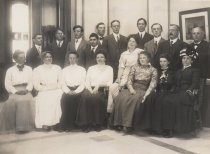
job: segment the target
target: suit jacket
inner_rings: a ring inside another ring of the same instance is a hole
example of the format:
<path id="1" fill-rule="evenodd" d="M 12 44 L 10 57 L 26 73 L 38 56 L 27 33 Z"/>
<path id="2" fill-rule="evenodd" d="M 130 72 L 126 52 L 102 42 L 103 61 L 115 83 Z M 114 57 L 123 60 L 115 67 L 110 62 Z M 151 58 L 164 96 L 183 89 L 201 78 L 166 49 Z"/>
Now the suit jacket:
<path id="1" fill-rule="evenodd" d="M 82 65 L 85 69 L 86 67 L 86 71 L 90 66 L 92 66 L 96 64 L 96 53 L 101 49 L 101 45 L 97 45 L 99 46 L 95 49 L 95 52 L 91 51 L 91 47 L 89 44 L 85 47 L 87 48 L 81 53 L 81 67 Z"/>
<path id="2" fill-rule="evenodd" d="M 135 37 L 137 41 L 137 47 L 141 49 L 144 49 L 144 44 L 149 41 L 153 39 L 154 38 L 153 35 L 149 34 L 150 33 L 145 33 L 144 37 L 142 38 L 141 39 L 139 33 L 138 33 L 134 35 L 136 36 Z"/>
<path id="3" fill-rule="evenodd" d="M 194 43 L 190 44 L 191 47 L 195 49 L 198 53 L 198 57 L 193 63 L 193 67 L 194 67 L 200 70 L 200 74 L 201 78 L 210 78 L 210 47 L 209 43 L 203 40 L 203 41 L 200 42 L 200 44 L 198 44 L 196 49 L 193 47 L 195 46 Z"/>
<path id="4" fill-rule="evenodd" d="M 67 47 L 67 42 L 65 41 L 63 41 L 63 43 L 61 47 L 58 47 L 57 42 L 55 41 L 51 44 L 50 45 L 50 51 L 52 51 L 53 57 L 53 63 L 60 66 L 62 69 L 64 66 L 65 57 L 66 53 Z"/>
<path id="5" fill-rule="evenodd" d="M 78 65 L 81 65 L 82 62 L 81 57 L 81 53 L 85 51 L 86 47 L 88 44 L 88 42 L 87 41 L 82 39 L 79 45 L 77 51 L 75 48 L 75 41 L 73 38 L 73 40 L 69 42 L 67 46 L 67 50 L 65 58 L 65 66 L 68 66 L 69 64 L 69 57 L 68 57 L 70 52 L 77 52 L 79 55 Z"/>
<path id="6" fill-rule="evenodd" d="M 160 67 L 159 64 L 159 56 L 162 54 L 167 54 L 170 58 L 170 63 L 169 67 L 173 70 L 175 71 L 182 68 L 182 64 L 180 56 L 180 50 L 189 46 L 187 43 L 183 42 L 182 41 L 178 39 L 171 47 L 170 44 L 170 40 L 160 43 L 160 45 L 158 47 L 157 54 L 156 52 L 155 59 L 155 67 Z"/>
<path id="7" fill-rule="evenodd" d="M 160 41 L 159 41 L 158 45 L 155 44 L 154 39 L 151 40 L 145 43 L 144 48 L 144 50 L 150 53 L 151 57 L 151 61 L 150 61 L 153 66 L 154 66 L 154 58 L 157 52 L 157 51 L 159 44 L 165 41 L 167 41 L 161 37 Z"/>
<path id="8" fill-rule="evenodd" d="M 41 56 L 40 56 L 38 51 L 36 47 L 34 45 L 32 48 L 27 51 L 26 58 L 26 64 L 32 67 L 33 68 L 34 68 L 42 64 L 43 63 L 41 59 Z"/>
<path id="9" fill-rule="evenodd" d="M 127 48 L 127 38 L 125 36 L 121 35 L 120 34 L 120 39 L 118 43 L 116 41 L 113 34 L 106 36 L 103 41 L 102 47 L 107 53 L 107 64 L 108 64 L 113 67 L 114 73 L 114 79 L 116 79 L 117 75 L 118 67 L 119 63 L 119 59 L 122 52 L 124 52 Z"/>

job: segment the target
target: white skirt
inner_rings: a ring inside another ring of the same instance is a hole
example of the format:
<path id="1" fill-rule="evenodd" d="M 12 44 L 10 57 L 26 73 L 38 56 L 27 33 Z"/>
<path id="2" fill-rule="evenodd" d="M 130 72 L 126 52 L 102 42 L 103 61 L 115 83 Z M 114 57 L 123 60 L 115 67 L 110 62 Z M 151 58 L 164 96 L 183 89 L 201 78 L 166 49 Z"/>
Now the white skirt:
<path id="1" fill-rule="evenodd" d="M 56 90 L 43 91 L 39 92 L 36 98 L 36 107 L 35 122 L 36 128 L 42 128 L 43 125 L 52 126 L 58 123 L 59 123 L 61 115 L 61 109 L 60 102 L 62 94 L 62 92 L 60 89 L 56 89 Z"/>

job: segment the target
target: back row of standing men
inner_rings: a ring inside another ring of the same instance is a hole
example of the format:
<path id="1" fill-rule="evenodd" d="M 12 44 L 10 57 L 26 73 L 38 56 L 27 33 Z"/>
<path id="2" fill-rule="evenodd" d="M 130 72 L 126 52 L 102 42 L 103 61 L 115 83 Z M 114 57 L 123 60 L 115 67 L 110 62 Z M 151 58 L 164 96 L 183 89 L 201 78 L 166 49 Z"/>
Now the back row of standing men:
<path id="1" fill-rule="evenodd" d="M 62 30 L 58 28 L 55 34 L 55 41 L 49 46 L 47 50 L 51 51 L 54 57 L 54 63 L 59 65 L 63 67 L 68 65 L 68 58 L 69 52 L 77 52 L 79 55 L 79 65 L 81 65 L 87 69 L 90 66 L 96 64 L 95 57 L 95 53 L 100 50 L 104 50 L 107 55 L 107 64 L 113 67 L 114 73 L 114 79 L 116 79 L 118 70 L 119 60 L 120 56 L 122 52 L 127 50 L 127 38 L 120 34 L 120 20 L 114 20 L 111 22 L 111 26 L 113 33 L 109 35 L 104 37 L 105 31 L 105 24 L 101 23 L 97 24 L 96 28 L 97 30 L 97 34 L 95 33 L 90 34 L 89 42 L 83 39 L 84 30 L 82 26 L 78 25 L 73 27 L 74 35 L 74 39 L 67 43 L 64 38 L 64 34 Z M 143 49 L 151 54 L 151 64 L 157 68 L 159 67 L 158 61 L 161 54 L 168 54 L 171 59 L 170 68 L 176 71 L 181 68 L 180 54 L 180 50 L 189 46 L 195 49 L 199 53 L 198 58 L 196 62 L 194 62 L 195 67 L 199 69 L 201 74 L 201 78 L 210 78 L 210 64 L 209 60 L 210 50 L 209 43 L 204 40 L 205 34 L 201 27 L 194 27 L 192 30 L 192 37 L 194 41 L 191 45 L 184 42 L 179 39 L 180 29 L 178 25 L 172 24 L 169 26 L 169 30 L 168 34 L 169 38 L 168 40 L 163 39 L 161 35 L 163 30 L 162 25 L 158 23 L 154 23 L 151 27 L 152 35 L 146 32 L 145 29 L 147 25 L 147 21 L 143 18 L 137 19 L 137 25 L 139 32 L 136 34 L 134 34 L 136 38 L 138 43 L 137 48 Z M 41 64 L 40 54 L 42 51 L 42 34 L 36 34 L 33 38 L 34 46 L 28 51 L 26 56 L 27 64 L 34 68 Z"/>

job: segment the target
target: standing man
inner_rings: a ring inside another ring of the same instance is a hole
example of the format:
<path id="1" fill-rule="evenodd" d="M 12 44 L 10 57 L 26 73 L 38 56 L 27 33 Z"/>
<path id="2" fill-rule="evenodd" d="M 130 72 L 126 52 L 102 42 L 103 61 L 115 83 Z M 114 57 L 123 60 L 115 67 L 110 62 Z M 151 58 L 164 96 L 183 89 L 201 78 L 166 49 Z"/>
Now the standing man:
<path id="1" fill-rule="evenodd" d="M 82 61 L 81 63 L 81 57 L 80 57 L 82 52 L 85 52 L 86 47 L 88 43 L 87 41 L 83 39 L 84 30 L 82 26 L 78 25 L 77 25 L 73 27 L 74 35 L 74 39 L 68 43 L 67 48 L 67 50 L 65 58 L 65 66 L 69 65 L 69 57 L 68 59 L 69 52 L 77 52 L 79 56 L 78 61 L 78 65 L 81 65 Z"/>
<path id="2" fill-rule="evenodd" d="M 171 24 L 169 28 L 169 40 L 161 43 L 158 47 L 157 54 L 155 56 L 155 66 L 158 67 L 159 67 L 159 56 L 162 54 L 168 54 L 171 60 L 169 67 L 173 70 L 175 71 L 182 68 L 182 65 L 180 57 L 180 52 L 183 48 L 187 48 L 188 46 L 188 44 L 184 42 L 182 42 L 178 37 L 180 32 L 179 28 L 180 29 L 178 25 L 174 24 Z"/>
<path id="3" fill-rule="evenodd" d="M 59 28 L 58 28 L 55 33 L 55 41 L 51 44 L 50 45 L 50 51 L 52 52 L 53 56 L 53 63 L 60 66 L 62 69 L 64 66 L 65 57 L 66 53 L 67 47 L 67 42 L 65 41 L 65 37 L 63 31 Z"/>
<path id="4" fill-rule="evenodd" d="M 105 33 L 105 24 L 102 22 L 98 23 L 96 26 L 96 30 L 99 38 L 99 42 L 101 46 L 102 45 Z"/>
<path id="5" fill-rule="evenodd" d="M 114 81 L 117 77 L 117 74 L 118 70 L 119 60 L 121 53 L 127 49 L 127 41 L 126 37 L 120 34 L 119 35 L 120 25 L 120 21 L 118 20 L 114 20 L 111 22 L 111 26 L 113 33 L 113 34 L 106 36 L 103 41 L 102 47 L 107 53 L 107 63 L 113 68 L 114 72 Z"/>
<path id="6" fill-rule="evenodd" d="M 42 48 L 42 35 L 40 34 L 36 34 L 32 37 L 33 43 L 33 47 L 27 51 L 26 56 L 26 64 L 32 67 L 33 68 L 34 68 L 40 65 L 41 64 L 42 64 L 41 56 Z"/>
<path id="7" fill-rule="evenodd" d="M 209 78 L 210 78 L 210 61 L 209 57 L 210 53 L 210 47 L 208 42 L 204 40 L 205 33 L 204 32 L 201 27 L 196 27 L 192 29 L 192 37 L 194 41 L 193 42 L 193 43 L 189 45 L 198 53 L 198 58 L 194 61 L 193 65 L 200 70 L 200 77 L 204 79 Z"/>
<path id="8" fill-rule="evenodd" d="M 208 42 L 204 40 L 205 33 L 201 27 L 196 27 L 192 29 L 192 34 L 193 42 L 194 43 L 190 44 L 191 49 L 195 50 L 198 54 L 198 58 L 196 59 L 192 65 L 194 67 L 200 70 L 200 79 L 199 96 L 198 101 L 199 105 L 201 105 L 201 112 L 202 120 L 200 121 L 205 121 L 206 117 L 207 111 L 208 106 L 207 101 L 203 101 L 204 99 L 204 90 L 206 83 L 206 79 L 208 78 L 209 80 L 210 76 L 210 46 Z"/>
<path id="9" fill-rule="evenodd" d="M 99 43 L 99 38 L 97 34 L 95 33 L 91 33 L 89 37 L 89 43 L 84 51 L 84 52 L 81 53 L 81 59 L 82 65 L 85 69 L 86 67 L 86 70 L 91 66 L 96 64 L 96 53 L 101 49 L 101 45 Z"/>
<path id="10" fill-rule="evenodd" d="M 151 57 L 151 64 L 154 65 L 154 58 L 157 52 L 157 47 L 158 49 L 159 44 L 165 41 L 167 41 L 161 37 L 162 29 L 162 25 L 158 23 L 154 23 L 151 27 L 151 30 L 153 34 L 154 38 L 146 43 L 145 42 L 144 49 L 144 50 L 150 53 Z"/>
<path id="11" fill-rule="evenodd" d="M 144 44 L 149 41 L 153 39 L 153 36 L 146 32 L 145 29 L 147 25 L 147 21 L 143 18 L 141 18 L 137 20 L 137 26 L 139 31 L 136 35 L 135 33 L 135 36 L 137 40 L 137 45 L 138 43 L 137 47 L 141 49 L 144 49 Z"/>

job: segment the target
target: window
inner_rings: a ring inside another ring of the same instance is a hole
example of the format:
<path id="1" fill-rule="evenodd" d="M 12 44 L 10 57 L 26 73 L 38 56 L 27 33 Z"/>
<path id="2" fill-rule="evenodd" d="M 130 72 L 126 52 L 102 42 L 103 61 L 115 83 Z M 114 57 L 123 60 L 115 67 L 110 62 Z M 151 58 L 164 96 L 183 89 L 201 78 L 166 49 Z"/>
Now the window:
<path id="1" fill-rule="evenodd" d="M 29 47 L 29 10 L 28 5 L 21 3 L 16 3 L 12 5 L 11 14 L 11 20 L 12 36 L 12 52 L 13 52 L 18 49 L 22 50 L 26 53 Z"/>

